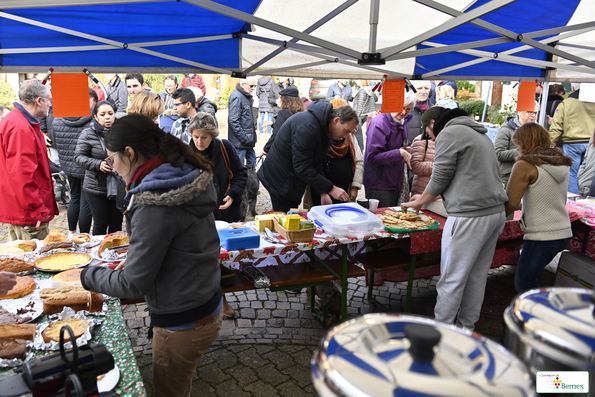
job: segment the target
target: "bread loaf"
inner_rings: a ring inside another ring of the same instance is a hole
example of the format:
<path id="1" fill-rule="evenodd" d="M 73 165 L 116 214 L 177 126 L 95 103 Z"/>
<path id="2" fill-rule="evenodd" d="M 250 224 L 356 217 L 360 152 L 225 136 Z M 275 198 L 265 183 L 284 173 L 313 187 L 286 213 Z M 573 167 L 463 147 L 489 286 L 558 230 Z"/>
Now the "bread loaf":
<path id="1" fill-rule="evenodd" d="M 12 339 L 0 339 L 0 358 L 5 359 L 25 359 L 26 349 L 26 341 L 20 339 L 16 340 Z"/>
<path id="2" fill-rule="evenodd" d="M 78 319 L 73 319 L 68 319 L 57 321 L 51 324 L 41 333 L 45 343 L 49 343 L 50 341 L 54 341 L 58 342 L 61 328 L 65 326 L 69 326 L 72 330 L 76 338 L 78 338 L 86 332 L 90 325 L 89 321 Z M 65 332 L 64 337 L 64 342 L 70 341 L 70 334 L 67 332 Z"/>
<path id="3" fill-rule="evenodd" d="M 13 273 L 17 273 L 27 271 L 34 271 L 34 263 L 25 261 L 25 260 L 13 258 L 6 259 L 0 260 L 0 271 L 4 271 Z"/>
<path id="4" fill-rule="evenodd" d="M 43 299 L 49 298 L 51 296 L 58 294 L 68 293 L 75 292 L 81 292 L 86 293 L 87 291 L 81 286 L 68 286 L 70 287 L 48 288 L 41 289 L 40 294 L 40 298 Z"/>
<path id="5" fill-rule="evenodd" d="M 61 313 L 64 307 L 70 307 L 76 312 L 83 310 L 87 310 L 91 312 L 97 312 L 102 310 L 103 306 L 103 295 L 96 293 L 87 291 L 85 292 L 75 292 L 56 294 L 49 297 L 44 300 L 44 314 L 54 314 Z"/>
<path id="6" fill-rule="evenodd" d="M 61 282 L 66 282 L 79 283 L 80 285 L 80 276 L 83 270 L 84 269 L 75 269 L 71 270 L 65 271 L 59 273 L 52 277 L 52 281 Z"/>
<path id="7" fill-rule="evenodd" d="M 56 242 L 66 241 L 67 239 L 66 235 L 62 233 L 57 229 L 55 229 L 50 231 L 49 235 L 44 239 L 44 245 L 47 245 L 51 243 Z"/>
<path id="8" fill-rule="evenodd" d="M 69 248 L 73 247 L 73 242 L 71 241 L 62 241 L 60 242 L 55 242 L 45 245 L 40 249 L 40 253 L 43 253 L 48 252 L 55 249 L 64 248 Z"/>
<path id="9" fill-rule="evenodd" d="M 127 235 L 119 234 L 115 234 L 105 238 L 101 243 L 98 252 L 99 257 L 103 251 L 109 248 L 129 244 L 129 238 Z"/>
<path id="10" fill-rule="evenodd" d="M 11 324 L 9 325 L 0 325 L 0 339 L 20 339 L 32 341 L 34 340 L 34 337 L 36 326 L 35 324 Z"/>

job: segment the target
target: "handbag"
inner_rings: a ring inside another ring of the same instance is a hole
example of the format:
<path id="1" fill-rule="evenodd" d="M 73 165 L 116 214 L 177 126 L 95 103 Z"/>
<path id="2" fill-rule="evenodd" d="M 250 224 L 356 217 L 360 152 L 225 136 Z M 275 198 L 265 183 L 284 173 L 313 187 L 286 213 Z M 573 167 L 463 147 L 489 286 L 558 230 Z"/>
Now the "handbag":
<path id="1" fill-rule="evenodd" d="M 228 186 L 224 194 L 224 196 L 226 195 L 229 190 L 231 186 L 231 180 L 232 180 L 234 176 L 230 166 L 230 161 L 229 156 L 225 147 L 222 141 L 220 139 L 219 144 L 220 142 L 220 148 L 228 173 Z"/>

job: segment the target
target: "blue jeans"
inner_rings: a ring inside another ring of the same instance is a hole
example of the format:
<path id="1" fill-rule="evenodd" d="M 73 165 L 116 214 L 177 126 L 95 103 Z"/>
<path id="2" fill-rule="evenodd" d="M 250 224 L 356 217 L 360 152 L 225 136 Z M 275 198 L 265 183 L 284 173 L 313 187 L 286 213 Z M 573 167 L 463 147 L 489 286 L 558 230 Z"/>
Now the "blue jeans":
<path id="1" fill-rule="evenodd" d="M 538 278 L 543 268 L 550 263 L 559 252 L 566 248 L 572 238 L 565 238 L 565 239 L 542 241 L 526 240 L 519 259 L 514 280 L 515 288 L 516 292 L 523 292 L 530 289 L 539 288 Z"/>
<path id="2" fill-rule="evenodd" d="M 244 160 L 245 162 L 245 166 L 248 167 L 255 167 L 256 161 L 256 157 L 255 152 L 253 148 L 249 149 L 237 149 L 236 147 L 237 153 L 238 155 L 242 164 L 244 165 Z"/>
<path id="3" fill-rule="evenodd" d="M 573 164 L 569 172 L 569 179 L 568 192 L 580 194 L 577 177 L 579 169 L 584 157 L 588 144 L 589 143 L 564 143 L 562 147 L 563 154 L 571 158 Z"/>
<path id="4" fill-rule="evenodd" d="M 272 122 L 273 118 L 273 114 L 270 112 L 260 112 L 259 117 L 258 126 L 259 124 L 259 129 L 260 133 L 263 133 L 263 129 L 262 126 L 264 119 L 266 113 L 268 116 L 268 121 L 271 122 Z M 268 134 L 271 135 L 272 133 L 272 127 L 270 124 L 267 128 Z"/>

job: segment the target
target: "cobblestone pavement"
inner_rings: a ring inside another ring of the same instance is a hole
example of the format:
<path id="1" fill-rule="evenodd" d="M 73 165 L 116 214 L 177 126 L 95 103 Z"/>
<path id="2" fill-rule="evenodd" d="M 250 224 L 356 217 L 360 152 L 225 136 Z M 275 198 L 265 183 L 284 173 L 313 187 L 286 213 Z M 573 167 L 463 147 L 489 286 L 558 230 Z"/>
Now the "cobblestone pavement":
<path id="1" fill-rule="evenodd" d="M 219 337 L 200 362 L 193 384 L 192 396 L 256 396 L 261 397 L 315 395 L 311 382 L 309 365 L 315 349 L 326 331 L 311 315 L 305 291 L 299 295 L 263 290 L 227 294 L 227 299 L 236 311 L 234 319 L 225 319 Z M 476 327 L 476 331 L 502 344 L 504 334 L 503 311 L 515 295 L 513 285 L 514 267 L 505 266 L 490 270 L 480 319 Z M 147 336 L 150 323 L 145 303 L 123 307 L 124 317 L 145 385 L 149 396 L 154 396 L 151 370 L 152 346 Z M 437 276 L 427 279 L 414 280 L 413 287 L 412 313 L 432 318 L 436 297 Z M 348 317 L 353 318 L 376 310 L 366 299 L 367 289 L 364 278 L 349 279 L 348 290 Z M 375 287 L 375 294 L 380 302 L 388 306 L 393 313 L 401 313 L 404 305 L 407 283 L 384 282 L 382 286 Z M 50 228 L 67 232 L 66 209 L 60 206 L 61 214 L 50 223 Z M 270 201 L 267 192 L 261 186 L 257 208 L 259 213 L 270 209 Z M 542 285 L 553 285 L 553 274 L 550 272 L 542 272 Z M 0 242 L 7 239 L 7 227 L 0 224 Z M 266 141 L 260 134 L 257 149 L 257 155 Z M 224 127 L 226 119 L 220 117 L 220 125 Z"/>

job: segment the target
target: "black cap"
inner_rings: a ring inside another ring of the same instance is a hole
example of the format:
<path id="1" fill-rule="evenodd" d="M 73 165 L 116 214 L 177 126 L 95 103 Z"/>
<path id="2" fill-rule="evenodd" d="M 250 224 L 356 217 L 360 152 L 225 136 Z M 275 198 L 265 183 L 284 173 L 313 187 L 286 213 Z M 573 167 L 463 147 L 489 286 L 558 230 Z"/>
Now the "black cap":
<path id="1" fill-rule="evenodd" d="M 438 118 L 435 122 L 433 130 L 434 135 L 437 137 L 438 135 L 449 121 L 457 117 L 464 116 L 468 116 L 468 113 L 464 109 L 458 108 L 453 109 L 447 109 L 440 114 Z"/>
<path id="2" fill-rule="evenodd" d="M 279 92 L 279 95 L 284 96 L 295 97 L 299 97 L 299 92 L 297 88 L 293 86 L 290 86 L 284 89 Z"/>

